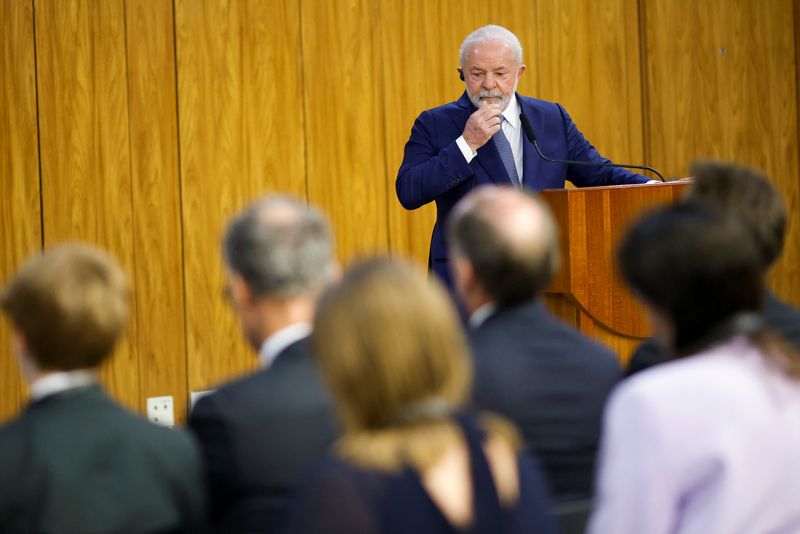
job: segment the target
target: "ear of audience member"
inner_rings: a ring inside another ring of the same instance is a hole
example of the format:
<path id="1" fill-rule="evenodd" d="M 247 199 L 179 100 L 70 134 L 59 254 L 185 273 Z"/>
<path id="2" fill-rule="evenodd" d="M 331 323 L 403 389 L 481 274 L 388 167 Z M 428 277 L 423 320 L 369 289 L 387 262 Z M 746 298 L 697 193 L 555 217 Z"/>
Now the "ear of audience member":
<path id="1" fill-rule="evenodd" d="M 654 335 L 679 358 L 629 379 L 616 389 L 606 410 L 596 509 L 589 532 L 622 534 L 646 532 L 787 532 L 797 530 L 800 501 L 785 498 L 794 493 L 800 474 L 800 457 L 795 453 L 800 445 L 800 358 L 767 328 L 758 312 L 763 294 L 763 261 L 751 232 L 727 216 L 692 201 L 646 214 L 624 238 L 618 254 L 621 272 L 653 316 Z M 754 490 L 761 498 L 753 500 Z"/>
<path id="2" fill-rule="evenodd" d="M 129 317 L 129 282 L 119 267 L 107 254 L 89 245 L 63 244 L 30 259 L 10 280 L 0 296 L 0 307 L 11 323 L 14 351 L 30 389 L 32 402 L 17 420 L 0 429 L 0 531 L 5 532 L 123 532 L 136 525 L 144 531 L 196 531 L 202 528 L 203 509 L 199 454 L 193 441 L 183 432 L 159 428 L 117 406 L 97 384 L 97 368 L 107 360 Z"/>
<path id="3" fill-rule="evenodd" d="M 551 279 L 559 263 L 558 234 L 556 224 L 546 205 L 535 196 L 508 188 L 485 187 L 475 190 L 454 208 L 449 224 L 453 280 L 470 313 L 470 341 L 475 369 L 475 381 L 471 398 L 473 407 L 494 412 L 509 418 L 521 429 L 526 449 L 534 452 L 540 459 L 556 498 L 562 502 L 591 498 L 603 405 L 620 376 L 620 368 L 613 354 L 550 314 L 538 298 Z"/>
<path id="4" fill-rule="evenodd" d="M 362 532 L 432 533 L 468 528 L 494 533 L 504 523 L 510 532 L 548 532 L 552 529 L 543 482 L 534 462 L 517 458 L 512 427 L 497 417 L 480 417 L 462 412 L 462 403 L 469 390 L 470 370 L 466 346 L 457 315 L 444 288 L 417 269 L 398 261 L 374 260 L 356 265 L 339 285 L 326 292 L 320 302 L 315 321 L 313 345 L 346 432 L 300 498 L 288 532 Z"/>
<path id="5" fill-rule="evenodd" d="M 189 417 L 189 425 L 199 439 L 203 453 L 213 529 L 219 532 L 273 533 L 280 530 L 296 486 L 309 468 L 321 458 L 338 433 L 327 393 L 320 380 L 311 352 L 309 337 L 317 296 L 335 273 L 333 243 L 326 220 L 319 211 L 294 198 L 272 195 L 260 199 L 235 216 L 227 228 L 223 242 L 223 251 L 227 272 L 227 287 L 232 307 L 241 324 L 243 334 L 258 357 L 261 368 L 255 372 L 218 388 L 215 392 L 199 400 Z M 230 354 L 210 354 L 207 356 L 226 359 Z"/>
<path id="6" fill-rule="evenodd" d="M 784 244 L 787 222 L 786 209 L 778 191 L 765 175 L 753 169 L 732 164 L 709 161 L 701 161 L 693 164 L 691 170 L 694 181 L 683 201 L 698 202 L 731 218 L 736 222 L 743 225 L 751 237 L 756 248 L 756 254 L 765 273 L 780 256 Z M 800 311 L 777 297 L 772 291 L 765 287 L 761 312 L 767 324 L 777 333 L 796 348 L 800 348 Z M 628 371 L 628 376 L 669 359 L 670 355 L 656 340 L 651 339 L 642 343 L 633 354 Z"/>

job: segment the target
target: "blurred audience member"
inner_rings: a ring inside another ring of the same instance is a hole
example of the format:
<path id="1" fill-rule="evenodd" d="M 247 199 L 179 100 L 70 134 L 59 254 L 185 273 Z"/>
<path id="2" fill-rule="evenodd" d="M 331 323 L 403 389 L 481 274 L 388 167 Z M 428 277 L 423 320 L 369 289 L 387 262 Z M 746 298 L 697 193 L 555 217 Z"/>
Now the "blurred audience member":
<path id="1" fill-rule="evenodd" d="M 330 234 L 323 215 L 293 198 L 271 196 L 256 202 L 231 222 L 224 237 L 224 255 L 228 270 L 227 290 L 247 340 L 258 353 L 262 370 L 225 386 L 198 401 L 190 417 L 190 427 L 199 437 L 204 454 L 213 525 L 218 532 L 275 532 L 283 522 L 287 505 L 298 482 L 309 467 L 320 459 L 337 434 L 333 413 L 310 352 L 309 335 L 317 296 L 335 271 Z"/>
<path id="2" fill-rule="evenodd" d="M 65 244 L 31 258 L 9 282 L 0 296 L 0 307 L 11 322 L 13 351 L 30 389 L 31 402 L 19 419 L 0 429 L 0 533 L 116 533 L 195 532 L 202 524 L 203 503 L 200 457 L 195 443 L 187 433 L 158 427 L 118 406 L 103 392 L 97 381 L 98 367 L 107 360 L 129 317 L 129 283 L 119 266 L 103 252 L 87 245 Z"/>
<path id="3" fill-rule="evenodd" d="M 402 263 L 378 260 L 356 266 L 341 284 L 322 297 L 315 321 L 313 344 L 346 432 L 333 453 L 302 495 L 288 528 L 290 533 L 451 533 L 458 532 L 495 533 L 552 532 L 543 479 L 532 459 L 518 457 L 512 426 L 495 417 L 464 415 L 460 408 L 469 388 L 470 372 L 467 349 L 456 313 L 445 290 L 437 283 L 428 283 L 424 273 Z"/>
<path id="4" fill-rule="evenodd" d="M 767 329 L 759 311 L 763 297 L 763 256 L 744 226 L 700 204 L 687 203 L 655 211 L 640 220 L 624 239 L 618 254 L 622 273 L 650 313 L 655 338 L 670 349 L 676 359 L 626 380 L 615 391 L 607 407 L 601 453 L 597 506 L 589 532 L 619 534 L 800 532 L 800 365 L 798 355 Z"/>
<path id="5" fill-rule="evenodd" d="M 522 430 L 526 448 L 536 454 L 549 478 L 555 497 L 559 500 L 586 499 L 592 494 L 603 407 L 610 392 L 621 376 L 619 365 L 611 353 L 550 314 L 540 300 L 540 295 L 556 272 L 559 262 L 558 238 L 556 224 L 545 204 L 535 196 L 509 188 L 484 187 L 476 190 L 459 203 L 450 219 L 451 262 L 454 284 L 471 316 L 469 322 L 475 369 L 473 403 L 476 408 L 493 411 L 512 420 Z"/>
<path id="6" fill-rule="evenodd" d="M 755 240 L 764 271 L 768 271 L 781 254 L 786 233 L 787 219 L 786 209 L 778 192 L 766 176 L 755 170 L 735 165 L 715 162 L 697 162 L 692 167 L 691 172 L 694 182 L 685 198 L 718 210 L 744 224 Z M 782 301 L 766 287 L 762 312 L 765 324 L 800 351 L 800 310 Z M 651 339 L 641 344 L 632 357 L 628 370 L 629 375 L 667 360 L 670 356 L 655 340 Z"/>

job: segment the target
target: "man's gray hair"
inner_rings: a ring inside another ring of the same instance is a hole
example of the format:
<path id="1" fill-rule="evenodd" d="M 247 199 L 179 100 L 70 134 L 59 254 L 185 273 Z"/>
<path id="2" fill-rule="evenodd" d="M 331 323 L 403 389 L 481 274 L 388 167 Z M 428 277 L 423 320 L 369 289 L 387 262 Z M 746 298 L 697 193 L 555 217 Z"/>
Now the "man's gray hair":
<path id="1" fill-rule="evenodd" d="M 224 256 L 229 268 L 243 277 L 255 295 L 291 297 L 319 290 L 330 281 L 333 273 L 333 246 L 329 229 L 325 217 L 317 210 L 292 197 L 278 195 L 265 197 L 251 205 L 230 222 L 223 241 Z"/>
<path id="2" fill-rule="evenodd" d="M 521 66 L 523 62 L 523 50 L 520 42 L 516 35 L 507 29 L 497 25 L 487 25 L 474 31 L 465 38 L 460 47 L 460 65 L 463 66 L 466 56 L 470 49 L 476 45 L 491 42 L 501 42 L 505 44 L 510 48 L 515 59 Z"/>

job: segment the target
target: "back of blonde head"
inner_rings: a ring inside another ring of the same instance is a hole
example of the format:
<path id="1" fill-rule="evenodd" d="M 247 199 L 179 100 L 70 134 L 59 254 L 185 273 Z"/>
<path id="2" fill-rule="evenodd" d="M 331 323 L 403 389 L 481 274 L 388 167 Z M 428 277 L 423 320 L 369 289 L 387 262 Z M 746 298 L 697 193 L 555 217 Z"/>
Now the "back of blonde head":
<path id="1" fill-rule="evenodd" d="M 425 274 L 408 264 L 387 260 L 375 260 L 355 266 L 339 285 L 328 291 L 319 303 L 313 334 L 314 349 L 332 392 L 346 431 L 338 450 L 355 463 L 392 470 L 407 462 L 422 469 L 457 437 L 455 429 L 444 413 L 419 412 L 420 405 L 457 408 L 463 401 L 470 383 L 470 370 L 466 345 L 457 315 L 446 292 L 438 283 L 427 280 Z"/>

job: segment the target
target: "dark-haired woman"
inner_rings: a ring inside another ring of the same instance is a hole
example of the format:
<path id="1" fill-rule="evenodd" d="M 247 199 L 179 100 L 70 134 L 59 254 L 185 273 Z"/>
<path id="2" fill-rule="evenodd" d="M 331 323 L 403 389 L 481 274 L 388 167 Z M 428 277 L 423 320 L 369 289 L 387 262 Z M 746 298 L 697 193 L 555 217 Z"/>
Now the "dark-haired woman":
<path id="1" fill-rule="evenodd" d="M 763 290 L 759 256 L 748 232 L 734 221 L 692 203 L 658 210 L 642 219 L 626 237 L 618 253 L 622 273 L 650 312 L 655 337 L 672 353 L 673 360 L 623 382 L 612 396 L 606 411 L 595 512 L 589 532 L 614 534 L 671 533 L 755 534 L 800 532 L 800 366 L 796 354 L 765 328 L 759 312 Z"/>

